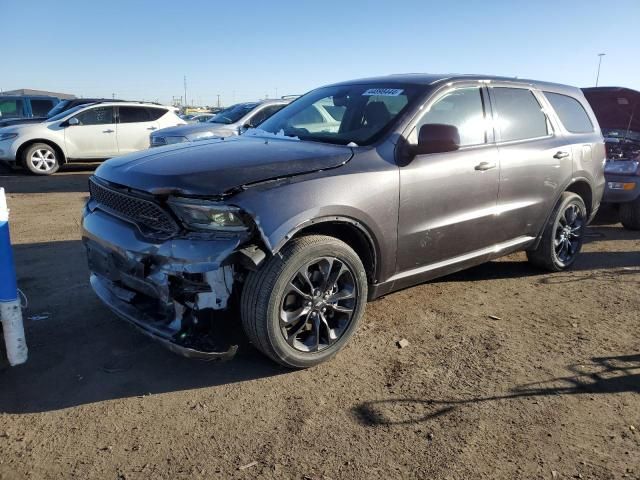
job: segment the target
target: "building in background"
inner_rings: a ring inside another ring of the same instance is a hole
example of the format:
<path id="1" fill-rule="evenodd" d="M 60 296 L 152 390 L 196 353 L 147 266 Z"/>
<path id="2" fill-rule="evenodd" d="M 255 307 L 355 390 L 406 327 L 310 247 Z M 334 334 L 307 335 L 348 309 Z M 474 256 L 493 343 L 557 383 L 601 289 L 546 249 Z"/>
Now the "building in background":
<path id="1" fill-rule="evenodd" d="M 56 97 L 62 100 L 67 99 L 73 99 L 77 96 L 70 94 L 30 89 L 17 89 L 15 90 L 0 91 L 0 94 L 7 95 L 14 95 L 37 96 L 49 96 Z"/>

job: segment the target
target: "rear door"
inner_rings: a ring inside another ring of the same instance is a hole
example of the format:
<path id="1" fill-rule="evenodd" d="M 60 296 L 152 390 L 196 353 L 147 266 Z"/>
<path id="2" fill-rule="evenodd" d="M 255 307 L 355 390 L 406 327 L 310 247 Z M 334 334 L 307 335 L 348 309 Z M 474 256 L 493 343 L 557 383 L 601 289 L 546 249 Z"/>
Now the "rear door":
<path id="1" fill-rule="evenodd" d="M 537 237 L 553 206 L 558 192 L 572 173 L 572 149 L 567 139 L 560 132 L 554 118 L 545 111 L 545 101 L 541 93 L 522 85 L 497 84 L 488 88 L 494 110 L 498 150 L 501 168 L 500 173 L 500 192 L 498 200 L 498 209 L 502 218 L 497 232 L 499 241 L 507 241 L 521 237 Z"/>
<path id="2" fill-rule="evenodd" d="M 457 127 L 460 135 L 460 150 L 449 152 L 417 155 L 406 165 L 400 167 L 400 201 L 397 264 L 398 273 L 414 270 L 418 273 L 436 268 L 439 262 L 457 263 L 466 254 L 473 254 L 495 244 L 497 240 L 496 225 L 499 220 L 495 215 L 499 182 L 499 165 L 491 128 L 487 120 L 490 114 L 484 89 L 476 85 L 455 87 L 440 93 L 423 107 L 424 112 L 408 135 L 408 143 L 416 145 L 420 126 L 432 124 L 445 124 Z"/>
<path id="3" fill-rule="evenodd" d="M 68 125 L 64 130 L 67 157 L 77 159 L 108 158 L 118 154 L 114 108 L 110 106 L 96 106 L 83 111 L 74 116 L 78 121 L 78 125 Z"/>
<path id="4" fill-rule="evenodd" d="M 158 119 L 166 113 L 166 109 L 148 107 L 144 106 L 118 106 L 117 140 L 119 153 L 122 154 L 133 152 L 148 148 L 150 144 L 150 134 L 159 128 Z"/>

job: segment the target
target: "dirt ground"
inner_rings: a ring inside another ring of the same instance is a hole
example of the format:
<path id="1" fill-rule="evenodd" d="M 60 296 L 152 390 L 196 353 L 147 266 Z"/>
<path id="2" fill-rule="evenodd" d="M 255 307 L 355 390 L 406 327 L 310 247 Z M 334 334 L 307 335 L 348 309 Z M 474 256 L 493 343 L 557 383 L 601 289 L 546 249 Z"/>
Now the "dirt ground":
<path id="1" fill-rule="evenodd" d="M 13 369 L 0 361 L 0 479 L 143 479 L 258 478 L 297 479 L 372 479 L 403 478 L 446 479 L 640 479 L 640 234 L 624 230 L 605 215 L 589 229 L 588 241 L 573 271 L 547 275 L 528 266 L 522 253 L 388 296 L 368 305 L 362 328 L 345 351 L 331 361 L 311 370 L 291 372 L 273 365 L 244 342 L 233 361 L 212 364 L 178 357 L 137 333 L 102 306 L 90 290 L 78 223 L 91 168 L 84 165 L 44 179 L 4 170 L 0 182 L 9 192 L 12 236 L 20 286 L 30 301 L 25 317 L 30 353 L 28 364 Z M 405 337 L 411 344 L 400 350 L 395 342 Z"/>

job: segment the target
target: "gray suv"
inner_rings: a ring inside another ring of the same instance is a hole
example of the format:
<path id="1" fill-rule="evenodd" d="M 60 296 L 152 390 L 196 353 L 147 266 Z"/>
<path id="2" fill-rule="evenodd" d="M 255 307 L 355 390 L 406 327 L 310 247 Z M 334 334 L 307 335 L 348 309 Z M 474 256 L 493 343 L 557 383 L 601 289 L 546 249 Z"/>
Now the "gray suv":
<path id="1" fill-rule="evenodd" d="M 115 313 L 175 351 L 191 357 L 212 358 L 231 355 L 237 347 L 222 334 L 239 321 L 252 344 L 275 361 L 292 368 L 305 368 L 326 360 L 343 348 L 356 329 L 368 300 L 523 249 L 532 265 L 557 272 L 571 267 L 580 251 L 586 226 L 598 209 L 603 192 L 605 148 L 598 124 L 580 89 L 549 83 L 483 76 L 398 75 L 340 83 L 310 91 L 246 134 L 226 140 L 181 144 L 112 159 L 98 168 L 90 181 L 90 198 L 83 214 L 83 240 L 87 250 L 93 290 Z"/>

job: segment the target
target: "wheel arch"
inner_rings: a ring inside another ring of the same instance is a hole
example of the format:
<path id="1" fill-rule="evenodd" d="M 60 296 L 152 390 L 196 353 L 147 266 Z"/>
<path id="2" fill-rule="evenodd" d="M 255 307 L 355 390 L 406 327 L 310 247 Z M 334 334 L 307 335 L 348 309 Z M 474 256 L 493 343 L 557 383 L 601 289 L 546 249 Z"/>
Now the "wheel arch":
<path id="1" fill-rule="evenodd" d="M 558 191 L 551 208 L 540 230 L 534 243 L 528 248 L 536 249 L 540 243 L 542 236 L 554 210 L 563 193 L 568 192 L 573 192 L 580 196 L 583 200 L 587 209 L 587 215 L 589 219 L 593 210 L 593 189 L 590 182 L 586 179 L 581 177 L 576 178 L 572 178 L 566 186 Z"/>
<path id="2" fill-rule="evenodd" d="M 23 155 L 26 149 L 27 149 L 32 145 L 36 143 L 42 143 L 46 144 L 50 146 L 55 150 L 58 157 L 60 159 L 59 164 L 63 164 L 67 162 L 66 156 L 62 148 L 55 142 L 49 139 L 35 138 L 34 139 L 30 139 L 21 144 L 16 151 L 16 161 L 22 163 L 23 163 Z"/>
<path id="3" fill-rule="evenodd" d="M 350 217 L 338 216 L 327 216 L 308 220 L 296 226 L 274 247 L 272 253 L 276 254 L 288 243 L 293 239 L 306 235 L 313 234 L 327 235 L 338 239 L 344 242 L 354 250 L 361 260 L 365 268 L 369 282 L 374 283 L 377 277 L 377 270 L 379 266 L 379 248 L 372 233 L 360 222 Z"/>
<path id="4" fill-rule="evenodd" d="M 593 209 L 593 197 L 594 193 L 590 183 L 585 179 L 578 178 L 580 179 L 575 179 L 566 187 L 564 191 L 572 192 L 578 194 L 583 200 L 587 209 L 588 216 L 590 217 L 592 213 Z"/>

